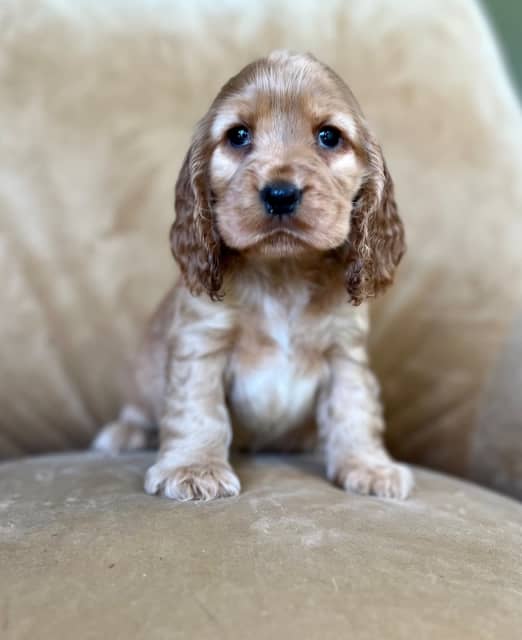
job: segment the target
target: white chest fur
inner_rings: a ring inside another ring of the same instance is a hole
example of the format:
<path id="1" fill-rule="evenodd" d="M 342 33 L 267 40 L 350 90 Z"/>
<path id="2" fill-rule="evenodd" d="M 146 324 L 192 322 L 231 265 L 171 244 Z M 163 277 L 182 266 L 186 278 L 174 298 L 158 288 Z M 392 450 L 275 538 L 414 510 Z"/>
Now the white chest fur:
<path id="1" fill-rule="evenodd" d="M 251 318 L 247 318 L 231 359 L 228 375 L 228 400 L 235 427 L 248 434 L 249 444 L 262 445 L 278 438 L 288 431 L 302 424 L 313 415 L 316 395 L 324 370 L 324 362 L 314 345 L 313 339 L 303 326 L 304 303 L 297 300 L 290 308 L 269 297 Z"/>

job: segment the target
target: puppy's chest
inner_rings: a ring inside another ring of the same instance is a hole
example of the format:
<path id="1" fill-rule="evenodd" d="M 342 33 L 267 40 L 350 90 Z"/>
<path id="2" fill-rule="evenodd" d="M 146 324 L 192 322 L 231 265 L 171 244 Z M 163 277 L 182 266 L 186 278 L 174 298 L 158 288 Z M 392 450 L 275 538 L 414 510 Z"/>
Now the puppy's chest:
<path id="1" fill-rule="evenodd" d="M 274 304 L 268 304 L 263 308 L 245 316 L 242 320 L 229 364 L 227 397 L 235 429 L 252 438 L 254 443 L 262 444 L 278 438 L 286 432 L 307 422 L 313 414 L 316 395 L 326 367 L 320 338 L 316 327 L 309 320 L 302 309 L 290 309 Z"/>

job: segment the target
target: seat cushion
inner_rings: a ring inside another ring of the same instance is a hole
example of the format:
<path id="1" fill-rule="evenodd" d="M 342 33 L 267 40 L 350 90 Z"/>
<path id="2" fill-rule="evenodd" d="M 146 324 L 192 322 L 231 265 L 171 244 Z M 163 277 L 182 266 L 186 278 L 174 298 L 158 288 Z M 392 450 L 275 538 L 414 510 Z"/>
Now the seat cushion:
<path id="1" fill-rule="evenodd" d="M 418 484 L 412 499 L 404 503 L 350 495 L 328 484 L 317 461 L 304 457 L 262 457 L 237 459 L 236 466 L 243 485 L 242 496 L 208 503 L 179 503 L 144 495 L 141 478 L 154 457 L 147 453 L 108 460 L 92 454 L 32 458 L 0 465 L 1 506 L 0 551 L 3 638 L 10 640 L 68 638 L 74 630 L 76 640 L 96 638 L 162 640 L 166 638 L 259 640 L 269 638 L 320 640 L 354 639 L 518 640 L 522 623 L 521 591 L 522 507 L 517 503 L 466 483 L 433 473 L 416 471 Z"/>

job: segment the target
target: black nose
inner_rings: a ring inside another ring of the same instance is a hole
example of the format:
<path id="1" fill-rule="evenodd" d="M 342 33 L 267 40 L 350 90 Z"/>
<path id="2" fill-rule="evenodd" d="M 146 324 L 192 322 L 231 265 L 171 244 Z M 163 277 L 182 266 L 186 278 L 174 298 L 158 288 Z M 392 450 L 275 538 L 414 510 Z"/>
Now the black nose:
<path id="1" fill-rule="evenodd" d="M 290 182 L 274 182 L 267 184 L 260 192 L 260 196 L 269 215 L 278 216 L 288 215 L 294 212 L 301 200 L 302 192 L 297 186 Z"/>

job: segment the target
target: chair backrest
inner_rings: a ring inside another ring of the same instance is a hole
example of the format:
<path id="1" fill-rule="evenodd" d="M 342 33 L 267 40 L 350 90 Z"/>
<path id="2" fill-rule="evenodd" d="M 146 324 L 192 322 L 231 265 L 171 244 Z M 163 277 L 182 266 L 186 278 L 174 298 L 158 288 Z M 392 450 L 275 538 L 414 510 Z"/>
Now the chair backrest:
<path id="1" fill-rule="evenodd" d="M 407 229 L 409 250 L 395 287 L 373 306 L 374 328 L 371 346 L 374 363 L 383 384 L 392 450 L 401 457 L 463 474 L 482 385 L 496 358 L 521 297 L 522 126 L 520 112 L 491 31 L 477 4 L 471 0 L 427 0 L 421 3 L 398 3 L 393 0 L 329 0 L 188 2 L 17 0 L 0 6 L 0 70 L 2 134 L 0 138 L 0 266 L 4 278 L 0 293 L 0 453 L 6 455 L 85 446 L 98 424 L 114 416 L 121 396 L 121 380 L 145 319 L 176 274 L 166 240 L 172 217 L 173 185 L 195 121 L 203 114 L 220 85 L 246 62 L 277 47 L 309 50 L 335 68 L 351 85 L 384 148 Z"/>

